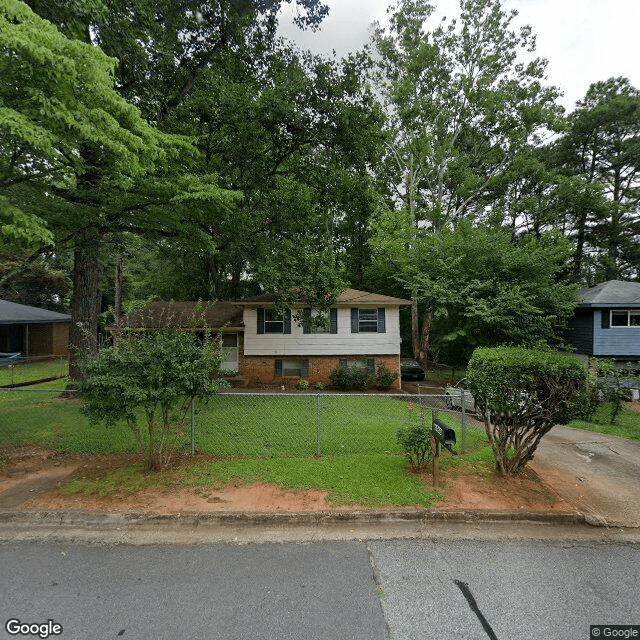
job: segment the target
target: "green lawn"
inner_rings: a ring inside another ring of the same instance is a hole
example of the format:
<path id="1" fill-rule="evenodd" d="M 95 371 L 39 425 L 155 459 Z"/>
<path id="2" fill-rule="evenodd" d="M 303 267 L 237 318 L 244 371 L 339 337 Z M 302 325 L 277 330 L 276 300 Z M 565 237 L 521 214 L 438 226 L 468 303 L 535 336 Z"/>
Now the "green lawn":
<path id="1" fill-rule="evenodd" d="M 610 408 L 608 404 L 602 404 L 597 409 L 593 421 L 589 422 L 574 420 L 567 426 L 625 438 L 631 440 L 640 441 L 640 413 L 633 411 L 626 406 L 624 406 L 622 411 L 617 418 L 614 425 L 610 425 Z"/>
<path id="2" fill-rule="evenodd" d="M 218 396 L 197 406 L 195 436 L 196 450 L 217 455 L 261 458 L 310 456 L 317 453 L 319 426 L 320 454 L 340 455 L 401 453 L 395 432 L 420 418 L 420 410 L 411 402 L 378 396 L 310 395 L 272 396 L 228 394 Z M 62 397 L 51 389 L 62 389 L 62 380 L 24 390 L 0 391 L 0 445 L 39 444 L 55 450 L 85 453 L 114 453 L 133 452 L 135 448 L 133 436 L 124 424 L 108 427 L 97 425 L 91 426 L 82 411 L 81 400 Z M 191 420 L 188 412 L 179 429 L 179 448 L 189 452 L 191 445 Z M 430 421 L 430 412 L 424 418 Z"/>
<path id="3" fill-rule="evenodd" d="M 198 408 L 196 434 L 197 451 L 220 455 L 224 459 L 211 463 L 200 462 L 160 474 L 148 472 L 142 464 L 113 471 L 98 479 L 75 478 L 61 489 L 68 494 L 105 495 L 129 493 L 151 485 L 169 489 L 174 485 L 219 488 L 231 483 L 270 482 L 292 490 L 313 488 L 327 490 L 331 504 L 394 505 L 432 506 L 441 496 L 425 484 L 421 476 L 407 473 L 407 463 L 396 441 L 396 430 L 422 418 L 419 407 L 405 400 L 371 396 L 360 397 L 321 395 L 319 415 L 317 396 L 243 396 L 229 395 L 216 397 Z M 78 400 L 60 397 L 60 393 L 50 391 L 58 382 L 46 384 L 48 390 L 0 392 L 0 445 L 39 444 L 55 450 L 88 453 L 122 453 L 134 451 L 134 439 L 124 426 L 109 428 L 89 425 Z M 443 468 L 460 463 L 484 448 L 484 434 L 476 429 L 468 429 L 470 454 L 454 458 L 445 451 L 441 459 Z M 180 434 L 181 450 L 190 451 L 190 422 L 188 418 Z M 318 415 L 320 419 L 322 457 L 316 457 Z M 448 422 L 456 429 L 458 442 L 462 439 L 456 419 L 448 418 Z M 432 419 L 428 410 L 423 419 Z"/>
<path id="4" fill-rule="evenodd" d="M 68 359 L 64 358 L 54 358 L 56 359 L 38 360 L 33 362 L 19 363 L 10 367 L 6 365 L 0 367 L 0 387 L 51 378 L 64 376 L 68 375 Z"/>

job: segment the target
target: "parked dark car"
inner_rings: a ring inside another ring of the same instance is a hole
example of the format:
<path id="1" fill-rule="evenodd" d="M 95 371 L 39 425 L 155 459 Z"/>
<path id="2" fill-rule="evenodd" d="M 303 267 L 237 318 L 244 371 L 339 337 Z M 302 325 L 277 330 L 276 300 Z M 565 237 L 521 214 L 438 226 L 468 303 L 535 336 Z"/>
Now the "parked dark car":
<path id="1" fill-rule="evenodd" d="M 416 360 L 410 359 L 401 359 L 401 380 L 425 380 L 425 373 L 420 364 Z"/>

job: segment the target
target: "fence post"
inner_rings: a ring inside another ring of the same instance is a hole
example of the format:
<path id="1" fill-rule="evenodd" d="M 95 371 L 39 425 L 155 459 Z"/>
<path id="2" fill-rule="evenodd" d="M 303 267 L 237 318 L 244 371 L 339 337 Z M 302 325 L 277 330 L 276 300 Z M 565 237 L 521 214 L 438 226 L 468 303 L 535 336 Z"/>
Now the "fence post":
<path id="1" fill-rule="evenodd" d="M 195 403 L 195 396 L 193 396 L 191 404 L 191 455 L 193 456 L 195 453 L 195 408 L 196 410 Z"/>
<path id="2" fill-rule="evenodd" d="M 320 413 L 321 409 L 320 400 L 320 393 L 316 393 L 316 453 L 319 458 L 321 455 L 321 428 Z"/>
<path id="3" fill-rule="evenodd" d="M 465 390 L 461 388 L 461 432 L 462 438 L 461 451 L 464 452 L 466 451 L 467 438 L 465 414 Z"/>

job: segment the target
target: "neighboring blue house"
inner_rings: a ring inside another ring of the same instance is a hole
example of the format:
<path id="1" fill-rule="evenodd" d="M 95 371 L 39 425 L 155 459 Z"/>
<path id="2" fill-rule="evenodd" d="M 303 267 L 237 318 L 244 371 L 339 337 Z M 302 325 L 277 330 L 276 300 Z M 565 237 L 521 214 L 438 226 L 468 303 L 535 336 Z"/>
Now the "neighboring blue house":
<path id="1" fill-rule="evenodd" d="M 612 280 L 600 284 L 594 287 L 582 289 L 578 292 L 579 304 L 573 317 L 568 324 L 567 340 L 574 346 L 578 353 L 596 357 L 603 357 L 626 361 L 640 361 L 640 283 Z"/>

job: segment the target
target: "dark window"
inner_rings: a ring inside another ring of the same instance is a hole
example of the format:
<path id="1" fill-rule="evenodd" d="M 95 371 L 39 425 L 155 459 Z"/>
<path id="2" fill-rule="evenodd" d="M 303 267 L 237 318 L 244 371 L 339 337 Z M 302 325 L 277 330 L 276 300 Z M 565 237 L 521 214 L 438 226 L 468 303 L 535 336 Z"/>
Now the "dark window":
<path id="1" fill-rule="evenodd" d="M 291 334 L 291 313 L 288 309 L 282 314 L 277 313 L 270 309 L 265 309 L 259 308 L 257 311 L 257 334 L 274 333 L 278 333 Z"/>
<path id="2" fill-rule="evenodd" d="M 309 370 L 309 359 L 289 358 L 277 358 L 275 361 L 275 371 L 277 376 L 292 377 L 304 377 L 308 376 Z"/>
<path id="3" fill-rule="evenodd" d="M 385 308 L 371 309 L 352 308 L 351 313 L 352 333 L 365 332 L 372 332 L 383 333 L 386 331 L 385 320 Z"/>

